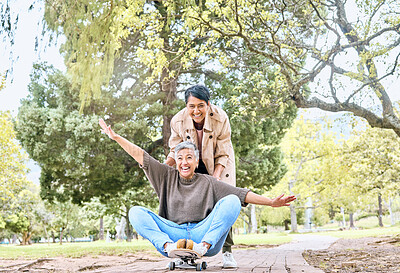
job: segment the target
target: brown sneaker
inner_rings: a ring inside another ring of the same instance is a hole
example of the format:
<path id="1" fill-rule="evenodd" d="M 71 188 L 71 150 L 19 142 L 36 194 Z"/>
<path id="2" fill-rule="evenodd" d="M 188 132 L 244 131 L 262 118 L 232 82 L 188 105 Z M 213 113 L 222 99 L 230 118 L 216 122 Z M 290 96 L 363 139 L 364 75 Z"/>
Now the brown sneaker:
<path id="1" fill-rule="evenodd" d="M 177 246 L 177 249 L 185 249 L 187 244 L 187 243 L 186 239 L 180 239 L 176 242 Z"/>
<path id="2" fill-rule="evenodd" d="M 193 242 L 192 240 L 188 239 L 186 243 L 186 248 L 194 251 L 200 255 L 198 256 L 203 256 L 208 250 L 207 246 L 203 243 L 198 244 Z"/>
<path id="3" fill-rule="evenodd" d="M 189 249 L 193 250 L 194 242 L 192 240 L 188 239 L 186 242 L 186 248 Z"/>
<path id="4" fill-rule="evenodd" d="M 186 247 L 186 239 L 179 239 L 177 242 L 173 243 L 168 243 L 164 251 L 168 253 L 168 256 L 170 256 L 170 253 L 175 250 L 178 249 L 185 249 Z"/>

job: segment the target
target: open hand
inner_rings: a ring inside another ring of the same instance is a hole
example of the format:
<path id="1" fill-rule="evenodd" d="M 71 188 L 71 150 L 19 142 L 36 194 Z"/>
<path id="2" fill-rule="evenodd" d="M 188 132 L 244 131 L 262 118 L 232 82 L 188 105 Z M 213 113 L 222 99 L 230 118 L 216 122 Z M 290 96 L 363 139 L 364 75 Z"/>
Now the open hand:
<path id="1" fill-rule="evenodd" d="M 115 140 L 115 139 L 118 135 L 111 129 L 111 125 L 107 126 L 104 120 L 103 119 L 99 119 L 99 125 L 100 125 L 102 129 L 101 128 L 101 132 L 107 134 L 110 139 Z"/>
<path id="2" fill-rule="evenodd" d="M 283 194 L 279 196 L 273 199 L 272 198 L 272 202 L 271 206 L 273 207 L 290 206 L 290 204 L 289 203 L 297 199 L 296 198 L 296 197 L 292 195 L 293 196 L 285 196 L 284 198 L 284 194 Z"/>

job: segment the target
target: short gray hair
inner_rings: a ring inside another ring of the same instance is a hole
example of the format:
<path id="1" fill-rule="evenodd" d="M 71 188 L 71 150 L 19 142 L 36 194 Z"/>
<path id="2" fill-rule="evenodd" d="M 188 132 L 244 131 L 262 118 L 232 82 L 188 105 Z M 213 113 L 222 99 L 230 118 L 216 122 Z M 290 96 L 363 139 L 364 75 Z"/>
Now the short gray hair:
<path id="1" fill-rule="evenodd" d="M 177 160 L 177 156 L 179 151 L 183 149 L 189 149 L 193 150 L 195 154 L 196 160 L 199 160 L 199 151 L 195 145 L 195 144 L 189 141 L 185 141 L 180 143 L 175 147 L 175 161 Z"/>

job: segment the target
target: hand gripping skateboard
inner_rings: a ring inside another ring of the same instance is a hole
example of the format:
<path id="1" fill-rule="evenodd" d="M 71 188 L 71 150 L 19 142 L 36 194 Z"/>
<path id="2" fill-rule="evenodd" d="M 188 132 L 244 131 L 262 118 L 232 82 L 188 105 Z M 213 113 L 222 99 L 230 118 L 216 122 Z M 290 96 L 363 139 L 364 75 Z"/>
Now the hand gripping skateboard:
<path id="1" fill-rule="evenodd" d="M 174 270 L 175 268 L 190 269 L 196 269 L 196 271 L 200 271 L 207 268 L 207 263 L 204 261 L 200 263 L 196 263 L 195 260 L 200 258 L 203 256 L 201 256 L 196 252 L 190 249 L 177 249 L 170 252 L 169 257 L 172 258 L 179 258 L 183 261 L 181 262 L 177 262 L 171 261 L 168 265 L 169 270 Z"/>

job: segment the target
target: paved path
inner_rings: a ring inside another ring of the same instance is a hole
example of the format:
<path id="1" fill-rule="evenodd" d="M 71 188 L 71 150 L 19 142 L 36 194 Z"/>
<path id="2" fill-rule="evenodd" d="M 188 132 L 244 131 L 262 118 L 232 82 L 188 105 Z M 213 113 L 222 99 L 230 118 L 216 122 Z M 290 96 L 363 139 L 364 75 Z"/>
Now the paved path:
<path id="1" fill-rule="evenodd" d="M 307 249 L 316 250 L 328 248 L 337 238 L 326 236 L 298 234 L 300 235 L 291 235 L 296 238 L 291 243 L 272 248 L 240 249 L 234 250 L 233 253 L 239 267 L 235 269 L 222 269 L 222 254 L 220 253 L 213 257 L 207 257 L 202 259 L 208 263 L 208 268 L 204 271 L 209 273 L 218 272 L 236 271 L 241 273 L 254 272 L 283 273 L 323 273 L 323 271 L 308 265 L 302 256 L 302 252 Z M 156 261 L 138 260 L 128 264 L 106 268 L 101 268 L 89 272 L 108 273 L 147 272 L 170 272 L 165 268 L 170 259 L 166 258 L 162 258 Z M 176 270 L 172 272 L 190 272 L 195 270 Z"/>

